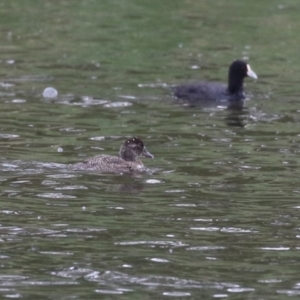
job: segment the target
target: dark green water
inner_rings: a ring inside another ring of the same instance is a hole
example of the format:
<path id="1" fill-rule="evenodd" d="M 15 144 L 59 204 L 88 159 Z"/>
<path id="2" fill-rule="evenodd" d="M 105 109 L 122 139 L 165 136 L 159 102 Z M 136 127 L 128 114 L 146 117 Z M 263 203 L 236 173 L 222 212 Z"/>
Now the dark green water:
<path id="1" fill-rule="evenodd" d="M 300 293 L 299 257 L 300 251 L 300 186 L 299 155 L 300 150 L 299 53 L 300 4 L 298 0 L 266 1 L 219 0 L 215 1 L 167 0 L 163 1 L 113 0 L 17 1 L 5 0 L 0 2 L 0 181 L 1 185 L 0 256 L 0 293 L 3 298 L 46 299 L 277 299 L 298 298 Z M 248 59 L 260 80 L 245 79 L 250 100 L 242 113 L 219 108 L 211 109 L 190 108 L 176 102 L 171 96 L 167 85 L 198 79 L 226 81 L 228 64 L 237 59 Z M 70 172 L 62 165 L 102 153 L 115 154 L 127 136 L 139 135 L 156 159 L 143 161 L 152 171 L 137 177 Z M 43 100 L 42 93 L 47 86 L 54 86 L 60 94 L 57 100 Z"/>

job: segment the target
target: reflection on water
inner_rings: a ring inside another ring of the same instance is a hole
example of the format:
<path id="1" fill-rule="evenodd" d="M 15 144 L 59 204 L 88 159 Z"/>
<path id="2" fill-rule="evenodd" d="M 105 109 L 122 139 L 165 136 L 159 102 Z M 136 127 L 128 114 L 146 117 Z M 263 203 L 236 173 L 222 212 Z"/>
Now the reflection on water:
<path id="1" fill-rule="evenodd" d="M 229 108 L 228 114 L 225 119 L 228 126 L 239 127 L 243 128 L 245 125 L 244 116 L 248 114 L 247 109 L 238 107 L 240 108 L 233 108 L 235 109 Z"/>
<path id="2" fill-rule="evenodd" d="M 152 1 L 147 4 L 135 0 L 115 1 L 66 1 L 60 2 L 1 1 L 0 52 L 1 77 L 0 82 L 1 109 L 0 144 L 1 221 L 0 226 L 1 254 L 0 293 L 5 298 L 53 298 L 57 299 L 111 297 L 155 299 L 165 297 L 200 299 L 216 298 L 239 299 L 281 299 L 300 294 L 297 263 L 299 254 L 299 156 L 298 43 L 299 13 L 297 0 L 242 2 L 237 0 L 203 1 Z M 235 59 L 249 60 L 260 76 L 259 82 L 246 82 L 245 90 L 251 94 L 243 109 L 220 107 L 191 107 L 174 100 L 169 87 L 190 80 L 222 81 L 227 76 L 228 62 Z M 100 154 L 115 154 L 126 136 L 141 137 L 155 155 L 155 159 L 147 162 L 148 172 L 135 176 L 89 172 L 74 172 L 66 169 L 67 164 Z M 44 99 L 43 92 L 49 86 L 58 91 L 57 97 Z"/>

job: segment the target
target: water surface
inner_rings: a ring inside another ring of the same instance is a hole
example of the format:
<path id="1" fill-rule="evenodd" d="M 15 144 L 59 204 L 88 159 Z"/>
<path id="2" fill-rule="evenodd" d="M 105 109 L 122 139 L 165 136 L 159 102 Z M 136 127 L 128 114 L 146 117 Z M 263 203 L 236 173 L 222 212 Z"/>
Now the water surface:
<path id="1" fill-rule="evenodd" d="M 0 292 L 3 298 L 44 299 L 165 299 L 284 299 L 300 294 L 299 261 L 299 123 L 299 5 L 297 0 L 242 2 L 237 0 L 203 1 L 152 1 L 146 4 L 136 0 L 114 1 L 32 1 L 15 2 L 6 0 L 0 3 L 0 101 L 0 136 L 1 158 L 0 162 L 1 204 L 0 240 L 2 244 L 0 256 Z M 222 108 L 191 108 L 172 99 L 169 86 L 198 79 L 226 81 L 228 65 L 235 59 L 247 59 L 260 80 L 245 79 L 249 98 L 243 111 L 232 111 Z M 71 172 L 66 169 L 66 164 L 102 153 L 115 155 L 126 137 L 140 136 L 155 159 L 143 159 L 150 171 L 140 176 Z M 43 89 L 54 86 L 59 94 L 57 99 L 51 100 L 42 98 Z"/>

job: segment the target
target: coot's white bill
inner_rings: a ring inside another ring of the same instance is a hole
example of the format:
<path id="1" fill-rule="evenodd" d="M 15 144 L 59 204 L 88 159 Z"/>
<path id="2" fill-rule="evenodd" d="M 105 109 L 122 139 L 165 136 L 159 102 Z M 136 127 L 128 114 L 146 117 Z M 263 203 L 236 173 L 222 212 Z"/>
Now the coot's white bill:
<path id="1" fill-rule="evenodd" d="M 252 77 L 250 78 L 258 79 L 258 77 L 256 73 L 252 70 L 249 64 L 247 64 L 247 76 Z"/>

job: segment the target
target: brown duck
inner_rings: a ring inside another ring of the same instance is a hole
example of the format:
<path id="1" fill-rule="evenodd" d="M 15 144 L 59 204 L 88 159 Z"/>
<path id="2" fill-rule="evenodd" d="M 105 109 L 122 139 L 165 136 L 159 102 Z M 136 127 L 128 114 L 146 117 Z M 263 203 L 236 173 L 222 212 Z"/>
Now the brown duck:
<path id="1" fill-rule="evenodd" d="M 147 150 L 142 141 L 138 138 L 134 137 L 128 139 L 127 139 L 121 147 L 119 152 L 119 156 L 101 155 L 97 156 L 75 164 L 70 164 L 67 168 L 74 170 L 85 170 L 98 171 L 104 173 L 123 173 L 138 172 L 142 172 L 147 169 L 139 158 L 141 156 L 151 158 L 155 157 L 149 152 Z"/>

